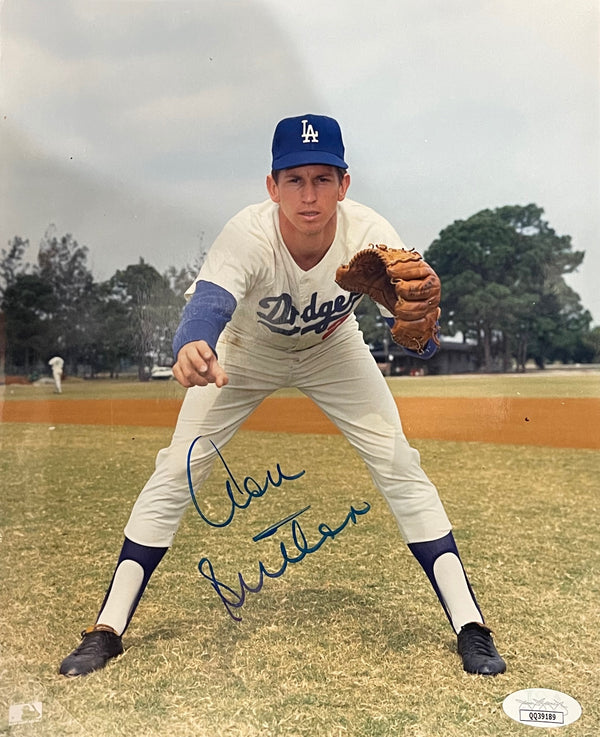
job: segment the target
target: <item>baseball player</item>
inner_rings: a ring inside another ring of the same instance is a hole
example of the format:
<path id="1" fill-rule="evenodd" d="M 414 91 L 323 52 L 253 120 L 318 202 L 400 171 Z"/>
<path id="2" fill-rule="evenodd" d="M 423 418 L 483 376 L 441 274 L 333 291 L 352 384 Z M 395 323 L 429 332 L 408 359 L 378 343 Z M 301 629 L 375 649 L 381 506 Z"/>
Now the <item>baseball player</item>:
<path id="1" fill-rule="evenodd" d="M 55 385 L 55 391 L 60 394 L 62 391 L 62 378 L 64 362 L 62 358 L 58 356 L 53 356 L 48 362 L 52 370 L 53 377 Z"/>
<path id="2" fill-rule="evenodd" d="M 404 247 L 393 227 L 372 209 L 345 198 L 350 182 L 339 123 L 326 116 L 308 114 L 282 120 L 277 124 L 272 145 L 272 170 L 266 181 L 268 200 L 245 208 L 229 221 L 215 241 L 197 277 L 186 293 L 187 303 L 174 339 L 174 376 L 187 390 L 169 447 L 158 452 L 155 469 L 135 503 L 125 529 L 124 543 L 109 587 L 95 622 L 83 632 L 81 644 L 61 662 L 60 673 L 75 677 L 103 667 L 107 661 L 123 652 L 122 638 L 152 574 L 171 545 L 184 512 L 191 499 L 187 479 L 187 453 L 199 435 L 207 441 L 196 445 L 189 463 L 196 495 L 216 456 L 261 401 L 280 387 L 296 387 L 315 401 L 357 450 L 395 517 L 400 534 L 425 571 L 457 636 L 457 646 L 465 671 L 487 675 L 501 674 L 506 669 L 470 587 L 439 494 L 420 466 L 419 453 L 410 447 L 404 435 L 395 401 L 358 328 L 354 310 L 362 295 L 342 289 L 335 281 L 336 269 L 369 243 Z M 435 353 L 436 343 L 432 340 L 417 354 L 426 359 Z"/>

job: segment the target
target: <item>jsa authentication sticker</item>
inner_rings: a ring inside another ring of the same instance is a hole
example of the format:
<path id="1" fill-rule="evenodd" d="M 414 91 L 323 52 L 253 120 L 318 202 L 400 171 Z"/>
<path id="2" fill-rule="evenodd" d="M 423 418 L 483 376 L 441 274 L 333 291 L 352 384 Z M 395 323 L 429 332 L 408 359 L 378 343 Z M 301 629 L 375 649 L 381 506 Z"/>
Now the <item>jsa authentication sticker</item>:
<path id="1" fill-rule="evenodd" d="M 582 710 L 578 702 L 568 695 L 554 690 L 541 688 L 535 688 L 517 691 L 506 697 L 503 703 L 504 712 L 511 718 L 521 724 L 538 727 L 552 728 L 565 726 L 574 722 L 581 716 Z"/>

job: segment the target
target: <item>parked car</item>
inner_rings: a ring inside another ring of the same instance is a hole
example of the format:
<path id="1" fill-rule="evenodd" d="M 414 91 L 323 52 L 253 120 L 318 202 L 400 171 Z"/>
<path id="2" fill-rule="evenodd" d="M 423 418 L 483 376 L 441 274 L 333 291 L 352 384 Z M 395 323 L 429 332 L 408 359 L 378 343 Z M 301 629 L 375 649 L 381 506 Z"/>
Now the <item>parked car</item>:
<path id="1" fill-rule="evenodd" d="M 154 366 L 151 370 L 150 379 L 165 380 L 173 379 L 173 372 L 171 366 Z"/>

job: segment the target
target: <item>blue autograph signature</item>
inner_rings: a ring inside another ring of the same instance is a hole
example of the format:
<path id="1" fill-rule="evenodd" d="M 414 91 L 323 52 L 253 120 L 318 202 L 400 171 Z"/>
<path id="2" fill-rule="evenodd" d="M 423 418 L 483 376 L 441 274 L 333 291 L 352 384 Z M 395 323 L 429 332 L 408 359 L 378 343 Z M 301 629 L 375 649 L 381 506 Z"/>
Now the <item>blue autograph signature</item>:
<path id="1" fill-rule="evenodd" d="M 291 522 L 290 530 L 293 543 L 298 555 L 290 554 L 284 542 L 279 543 L 282 561 L 278 570 L 274 571 L 267 570 L 263 562 L 258 560 L 258 581 L 255 586 L 248 585 L 241 572 L 237 574 L 239 590 L 236 590 L 217 578 L 211 561 L 206 557 L 202 558 L 198 565 L 199 572 L 211 585 L 221 600 L 231 618 L 239 622 L 243 619 L 233 611 L 242 607 L 246 599 L 246 593 L 258 593 L 263 587 L 265 578 L 278 578 L 284 574 L 289 564 L 299 563 L 308 555 L 318 551 L 328 539 L 333 539 L 346 528 L 349 523 L 356 524 L 358 516 L 366 514 L 371 508 L 367 502 L 363 502 L 364 506 L 358 510 L 352 506 L 344 521 L 337 527 L 332 529 L 328 524 L 320 523 L 317 528 L 321 536 L 317 542 L 310 545 L 302 528 L 296 518 L 309 509 L 309 506 L 289 516 L 260 533 L 253 538 L 256 541 L 269 537 L 281 527 Z"/>
<path id="2" fill-rule="evenodd" d="M 238 572 L 239 592 L 217 578 L 211 561 L 206 557 L 202 558 L 198 565 L 199 572 L 211 585 L 223 603 L 229 615 L 238 622 L 243 618 L 233 612 L 242 607 L 246 599 L 246 593 L 258 593 L 262 588 L 266 578 L 277 578 L 283 575 L 289 564 L 299 563 L 308 555 L 318 551 L 328 539 L 333 539 L 344 530 L 349 523 L 356 524 L 358 516 L 366 514 L 372 507 L 365 501 L 359 510 L 352 506 L 344 521 L 338 527 L 332 528 L 324 523 L 320 523 L 317 528 L 321 536 L 317 542 L 310 545 L 298 520 L 300 516 L 310 509 L 310 505 L 269 526 L 253 537 L 255 543 L 273 536 L 280 529 L 288 524 L 296 554 L 290 554 L 284 542 L 279 544 L 282 562 L 278 570 L 274 571 L 267 570 L 263 562 L 258 560 L 258 582 L 252 587 L 244 579 L 242 573 Z M 237 481 L 220 451 L 211 439 L 210 441 L 228 475 L 225 486 L 230 505 L 229 512 L 223 521 L 212 520 L 203 512 L 193 487 L 191 467 L 192 452 L 196 443 L 203 438 L 199 436 L 191 443 L 187 457 L 187 475 L 189 491 L 196 510 L 203 521 L 212 527 L 223 528 L 231 523 L 237 509 L 246 509 L 254 499 L 262 497 L 270 487 L 280 487 L 283 481 L 292 481 L 304 475 L 305 469 L 291 475 L 285 474 L 277 462 L 275 478 L 271 471 L 267 469 L 264 485 L 247 475 L 241 483 Z"/>
<path id="3" fill-rule="evenodd" d="M 188 487 L 195 507 L 199 515 L 208 525 L 219 528 L 225 527 L 231 523 L 234 517 L 236 509 L 246 509 L 253 499 L 262 497 L 267 491 L 269 486 L 278 487 L 285 481 L 299 479 L 306 471 L 302 470 L 296 474 L 288 475 L 282 472 L 279 462 L 275 469 L 277 476 L 274 480 L 270 470 L 267 471 L 263 486 L 250 476 L 245 477 L 241 486 L 235 478 L 221 453 L 212 440 L 210 442 L 220 459 L 229 477 L 225 483 L 227 494 L 231 504 L 229 513 L 224 521 L 217 522 L 208 518 L 201 508 L 194 491 L 191 470 L 191 458 L 193 449 L 197 442 L 203 438 L 199 436 L 190 445 L 187 458 L 187 471 Z"/>

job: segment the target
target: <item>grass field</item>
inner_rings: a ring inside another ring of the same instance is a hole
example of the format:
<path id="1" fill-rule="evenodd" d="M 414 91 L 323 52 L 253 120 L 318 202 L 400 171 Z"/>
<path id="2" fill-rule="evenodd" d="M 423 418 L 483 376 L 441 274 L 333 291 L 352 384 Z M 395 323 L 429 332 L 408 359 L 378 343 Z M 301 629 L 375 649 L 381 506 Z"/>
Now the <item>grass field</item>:
<path id="1" fill-rule="evenodd" d="M 418 396 L 479 397 L 600 397 L 600 371 L 562 372 L 548 370 L 523 374 L 490 374 L 411 377 L 393 377 L 387 380 L 394 395 Z M 38 386 L 30 385 L 11 385 L 0 388 L 0 396 L 6 400 L 39 399 L 60 401 L 62 397 L 73 399 L 112 398 L 118 397 L 131 399 L 150 398 L 182 398 L 185 390 L 175 381 L 151 381 L 143 383 L 130 380 L 102 380 L 86 381 L 72 377 L 63 383 L 63 395 L 55 395 L 53 383 L 47 383 Z M 298 395 L 297 390 L 280 390 L 279 395 Z"/>
<path id="2" fill-rule="evenodd" d="M 473 584 L 508 666 L 507 674 L 491 679 L 464 674 L 455 651 L 455 638 L 423 574 L 399 538 L 394 521 L 359 460 L 340 436 L 278 435 L 266 432 L 241 432 L 223 452 L 237 476 L 264 479 L 267 469 L 306 473 L 253 501 L 225 530 L 210 529 L 190 507 L 174 545 L 153 578 L 125 639 L 126 653 L 105 669 L 84 679 L 66 680 L 57 675 L 58 662 L 77 643 L 79 630 L 93 621 L 111 574 L 131 504 L 151 470 L 157 450 L 169 441 L 169 428 L 58 426 L 0 424 L 2 486 L 1 521 L 0 734 L 93 737 L 198 737 L 310 736 L 513 737 L 535 729 L 512 722 L 501 710 L 505 696 L 520 689 L 543 686 L 568 693 L 582 704 L 583 716 L 565 730 L 575 737 L 594 737 L 600 732 L 600 641 L 600 533 L 598 526 L 600 455 L 598 451 L 431 441 L 415 441 L 426 470 L 440 490 Z M 367 501 L 372 509 L 315 552 L 251 595 L 239 611 L 244 621 L 233 622 L 210 584 L 197 573 L 198 560 L 208 556 L 222 581 L 235 586 L 237 572 L 256 582 L 258 559 L 274 570 L 278 562 L 277 542 L 251 540 L 259 530 L 310 504 L 302 529 L 314 541 L 319 522 L 340 525 L 351 507 Z M 598 375 L 536 377 L 447 377 L 390 380 L 394 392 L 428 391 L 453 396 L 499 396 L 494 392 L 536 392 L 528 396 L 552 396 L 598 396 Z M 179 390 L 172 382 L 146 385 L 67 381 L 64 394 L 136 397 L 147 391 L 171 397 Z M 224 474 L 216 469 L 202 497 L 212 515 L 224 515 Z M 42 720 L 20 725 L 7 724 L 10 704 L 42 702 Z M 45 398 L 52 393 L 49 387 L 7 387 L 6 398 Z"/>

